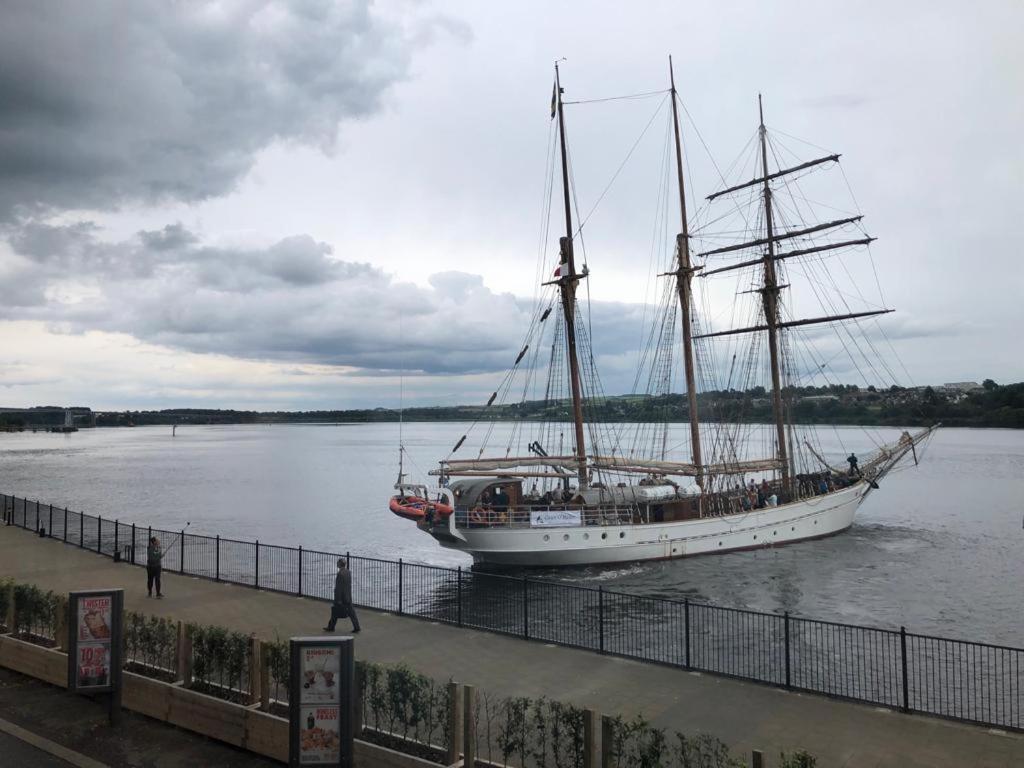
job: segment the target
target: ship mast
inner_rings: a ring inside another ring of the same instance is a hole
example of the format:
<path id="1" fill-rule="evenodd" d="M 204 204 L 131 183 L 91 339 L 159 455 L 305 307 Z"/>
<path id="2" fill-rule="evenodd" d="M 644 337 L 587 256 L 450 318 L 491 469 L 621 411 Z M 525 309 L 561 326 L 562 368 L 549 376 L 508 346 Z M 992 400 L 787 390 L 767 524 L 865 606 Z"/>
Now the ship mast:
<path id="1" fill-rule="evenodd" d="M 682 155 L 678 116 L 677 97 L 671 56 L 669 56 L 672 107 L 681 223 L 681 233 L 677 235 L 678 269 L 676 275 L 682 318 L 684 364 L 687 392 L 691 442 L 692 462 L 697 469 L 696 482 L 703 489 L 704 481 L 697 404 L 691 316 L 691 282 L 694 270 L 691 265 Z"/>
<path id="2" fill-rule="evenodd" d="M 765 215 L 767 248 L 763 259 L 764 269 L 764 285 L 761 291 L 769 344 L 770 361 L 772 384 L 772 404 L 776 430 L 777 454 L 780 463 L 784 488 L 788 489 L 790 482 L 790 469 L 788 456 L 781 385 L 780 360 L 778 345 L 778 325 L 779 321 L 778 302 L 780 290 L 776 277 L 775 264 L 776 260 L 772 210 L 772 196 L 769 181 L 766 144 L 766 129 L 764 124 L 761 97 L 759 93 L 759 130 L 763 177 L 763 195 Z"/>
<path id="3" fill-rule="evenodd" d="M 557 111 L 560 144 L 566 235 L 560 238 L 560 265 L 558 281 L 564 315 L 575 433 L 575 454 L 577 463 L 579 484 L 582 489 L 587 483 L 586 452 L 584 438 L 582 398 L 575 328 L 576 288 L 579 278 L 575 269 L 573 246 L 573 233 L 562 90 L 560 83 L 558 63 L 555 63 Z"/>

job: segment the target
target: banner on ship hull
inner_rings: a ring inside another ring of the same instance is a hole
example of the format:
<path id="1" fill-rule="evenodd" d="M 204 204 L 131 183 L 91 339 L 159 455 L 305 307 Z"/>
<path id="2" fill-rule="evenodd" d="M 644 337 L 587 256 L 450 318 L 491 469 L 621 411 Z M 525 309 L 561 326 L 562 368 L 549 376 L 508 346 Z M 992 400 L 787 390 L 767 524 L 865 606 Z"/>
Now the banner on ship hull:
<path id="1" fill-rule="evenodd" d="M 530 523 L 531 527 L 561 527 L 582 526 L 582 516 L 580 510 L 535 510 L 530 512 Z"/>

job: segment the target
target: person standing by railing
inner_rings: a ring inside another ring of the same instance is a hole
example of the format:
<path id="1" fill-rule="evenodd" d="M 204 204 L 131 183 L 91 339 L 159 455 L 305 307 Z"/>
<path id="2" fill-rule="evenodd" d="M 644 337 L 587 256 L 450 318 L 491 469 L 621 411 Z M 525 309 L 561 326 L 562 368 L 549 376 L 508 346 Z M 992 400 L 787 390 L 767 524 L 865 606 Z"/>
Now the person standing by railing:
<path id="1" fill-rule="evenodd" d="M 337 562 L 338 571 L 335 584 L 334 596 L 329 623 L 323 630 L 327 632 L 334 632 L 338 618 L 350 617 L 353 627 L 352 632 L 357 633 L 361 631 L 356 612 L 352 601 L 351 582 L 352 577 L 345 558 L 339 558 Z"/>
<path id="2" fill-rule="evenodd" d="M 164 555 L 157 537 L 153 536 L 149 539 L 147 551 L 147 588 L 148 596 L 152 597 L 154 584 L 155 584 L 158 598 L 162 598 L 161 579 L 162 563 L 162 559 Z"/>

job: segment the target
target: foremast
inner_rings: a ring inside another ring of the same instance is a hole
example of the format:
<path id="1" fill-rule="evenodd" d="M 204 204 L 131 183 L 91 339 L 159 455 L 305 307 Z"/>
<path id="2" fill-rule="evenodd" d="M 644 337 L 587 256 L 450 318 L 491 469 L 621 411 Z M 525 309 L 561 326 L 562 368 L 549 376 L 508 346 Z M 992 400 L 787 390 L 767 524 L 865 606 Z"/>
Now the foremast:
<path id="1" fill-rule="evenodd" d="M 786 286 L 778 283 L 776 263 L 795 257 L 871 243 L 875 238 L 867 237 L 799 248 L 779 253 L 776 247 L 778 243 L 857 223 L 863 218 L 859 215 L 799 228 L 776 231 L 773 213 L 773 196 L 770 181 L 829 162 L 838 162 L 840 155 L 833 154 L 769 173 L 767 155 L 768 145 L 761 98 L 759 93 L 759 123 L 758 127 L 761 177 L 715 192 L 706 198 L 710 201 L 728 194 L 753 187 L 760 187 L 765 216 L 765 236 L 704 251 L 696 255 L 704 257 L 763 247 L 763 251 L 758 258 L 737 262 L 713 269 L 701 269 L 701 278 L 754 266 L 762 267 L 762 286 L 755 291 L 761 294 L 764 324 L 700 334 L 694 339 L 701 339 L 751 333 L 766 332 L 769 348 L 773 420 L 775 431 L 775 462 L 786 490 L 792 490 L 793 468 L 792 443 L 787 441 L 787 416 L 783 399 L 783 362 L 779 344 L 780 330 L 871 317 L 894 311 L 885 309 L 789 320 L 782 320 L 780 294 Z"/>
<path id="2" fill-rule="evenodd" d="M 559 133 L 565 220 L 565 235 L 560 238 L 560 263 L 557 278 L 564 317 L 576 446 L 574 451 L 580 489 L 588 484 L 587 474 L 586 449 L 584 438 L 581 380 L 578 358 L 575 323 L 576 289 L 580 276 L 576 274 L 573 246 L 573 231 L 563 102 L 558 63 L 555 63 L 555 95 Z"/>
<path id="3" fill-rule="evenodd" d="M 676 279 L 682 319 L 684 370 L 687 390 L 692 462 L 697 472 L 694 479 L 703 490 L 704 480 L 696 390 L 691 307 L 693 269 L 690 256 L 689 233 L 677 101 L 672 60 L 669 56 L 672 109 L 681 224 L 681 231 L 677 236 L 677 264 Z"/>

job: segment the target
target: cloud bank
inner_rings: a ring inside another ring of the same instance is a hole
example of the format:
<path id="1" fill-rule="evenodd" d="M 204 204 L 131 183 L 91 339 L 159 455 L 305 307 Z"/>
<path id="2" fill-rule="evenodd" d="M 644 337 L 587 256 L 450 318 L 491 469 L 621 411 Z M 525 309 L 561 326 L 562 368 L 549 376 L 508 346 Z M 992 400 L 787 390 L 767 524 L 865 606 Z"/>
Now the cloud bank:
<path id="1" fill-rule="evenodd" d="M 407 31 L 373 13 L 368 2 L 163 2 L 159 1 L 69 3 L 43 1 L 5 4 L 0 32 L 0 99 L 4 112 L 0 146 L 0 220 L 68 209 L 110 209 L 128 203 L 201 200 L 229 193 L 252 166 L 257 152 L 275 141 L 308 144 L 330 151 L 335 145 L 339 122 L 372 115 L 380 106 L 382 92 L 406 75 L 412 43 L 424 30 Z"/>

